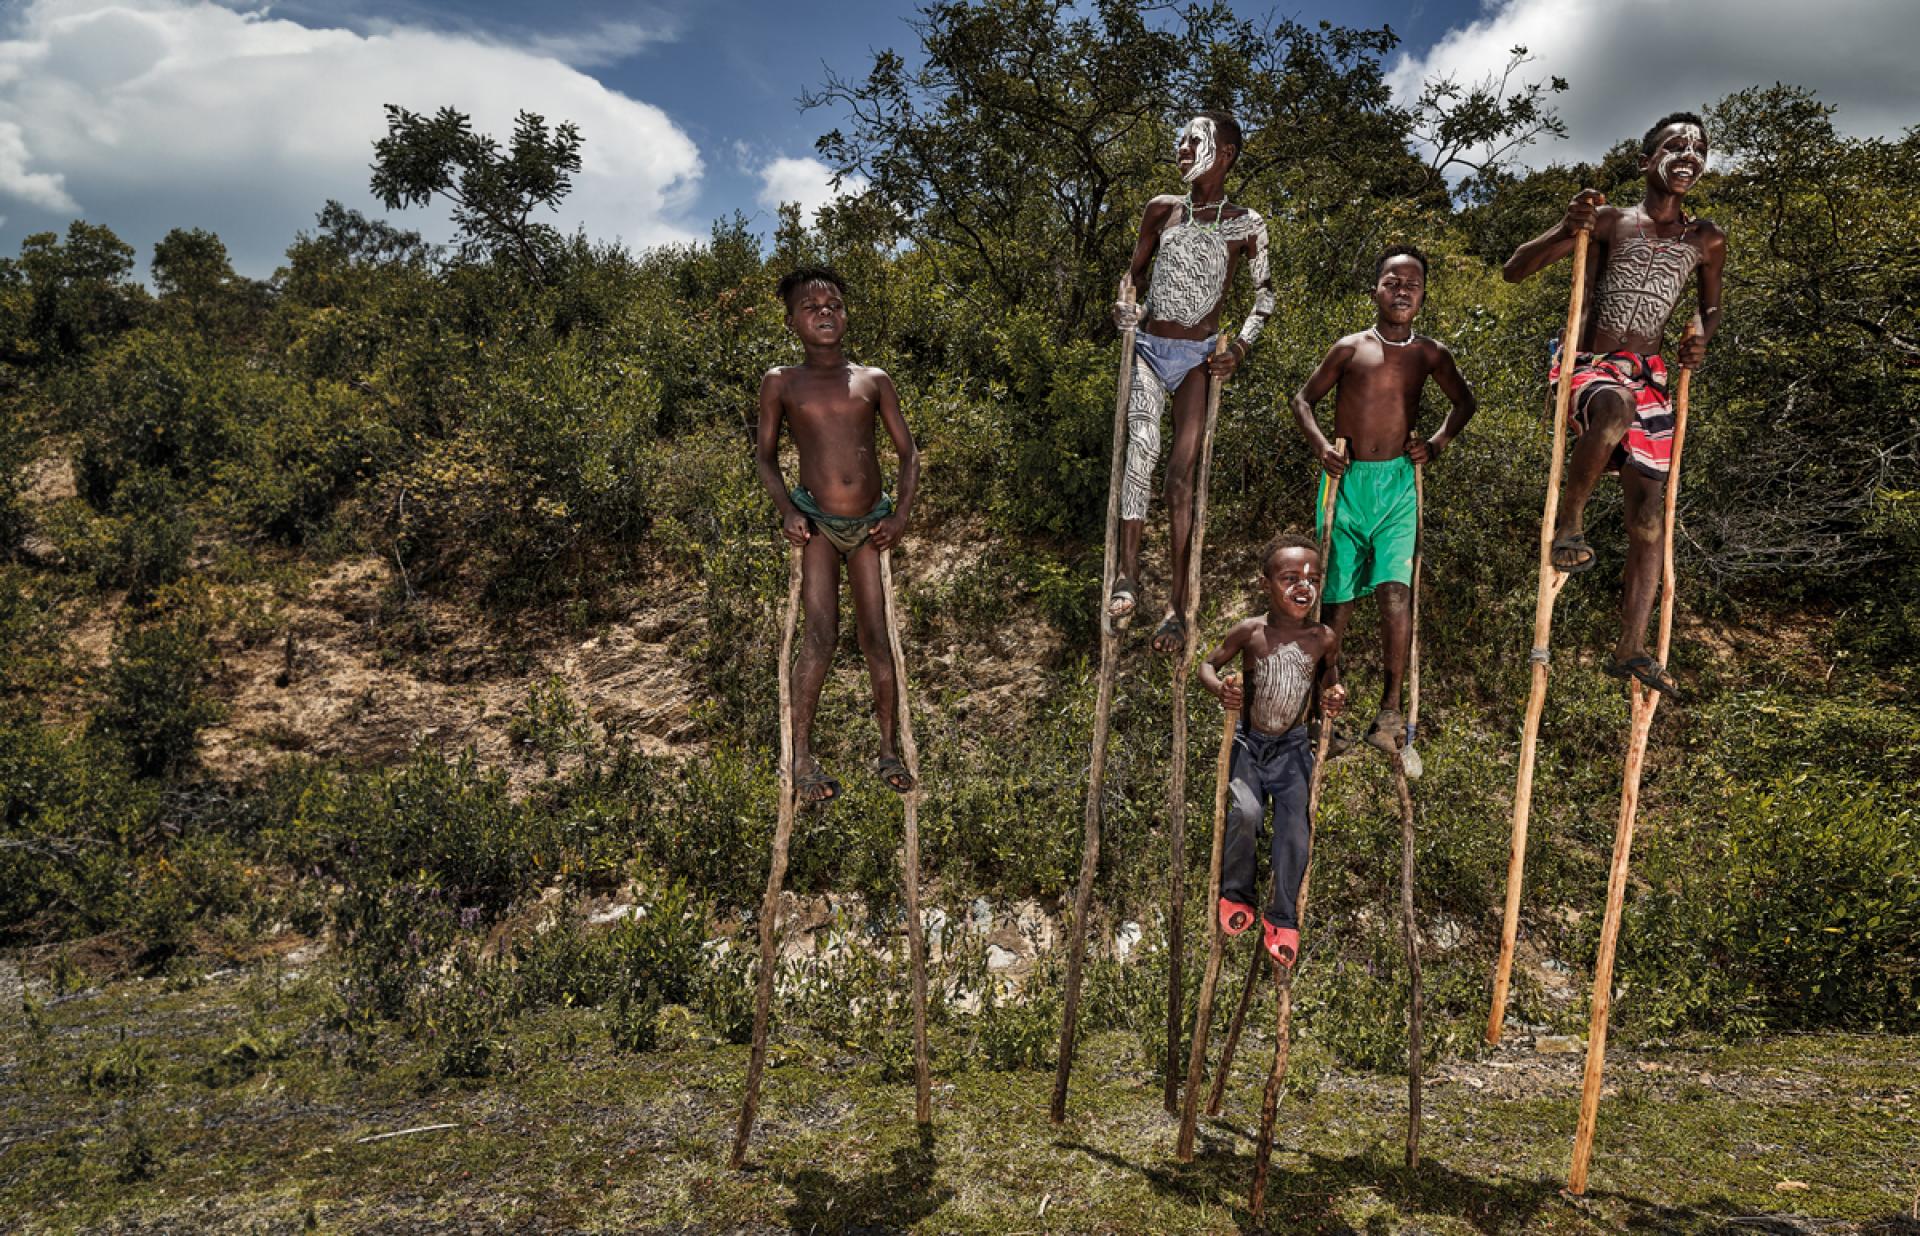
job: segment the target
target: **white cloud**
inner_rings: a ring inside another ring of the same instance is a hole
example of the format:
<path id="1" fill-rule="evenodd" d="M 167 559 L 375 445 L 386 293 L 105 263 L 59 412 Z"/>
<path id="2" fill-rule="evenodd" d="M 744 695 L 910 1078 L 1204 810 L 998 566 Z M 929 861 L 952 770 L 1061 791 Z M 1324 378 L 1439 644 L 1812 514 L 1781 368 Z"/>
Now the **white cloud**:
<path id="1" fill-rule="evenodd" d="M 758 204 L 771 211 L 788 201 L 800 203 L 803 218 L 810 221 L 818 210 L 843 195 L 856 195 L 867 188 L 867 179 L 856 175 L 847 177 L 837 191 L 832 185 L 833 171 L 821 160 L 810 157 L 778 157 L 761 166 L 758 171 L 762 186 L 757 196 Z"/>
<path id="2" fill-rule="evenodd" d="M 505 140 L 521 108 L 578 125 L 585 139 L 582 170 L 552 224 L 637 246 L 694 239 L 682 220 L 703 173 L 700 151 L 661 109 L 613 91 L 554 57 L 469 35 L 397 26 L 367 33 L 306 25 L 193 0 L 32 0 L 0 43 L 0 200 L 38 209 L 15 215 L 10 243 L 28 228 L 57 227 L 73 212 L 108 225 L 144 251 L 171 227 L 201 226 L 220 233 L 240 270 L 261 276 L 271 270 L 294 235 L 329 197 L 379 213 L 367 189 L 373 141 L 385 133 L 384 103 L 426 113 L 448 105 L 470 114 L 477 129 Z M 396 222 L 444 238 L 445 210 L 437 207 L 396 214 Z"/>
<path id="3" fill-rule="evenodd" d="M 1834 123 L 1844 134 L 1896 136 L 1920 119 L 1920 76 L 1912 69 L 1912 50 L 1920 41 L 1920 6 L 1909 0 L 1680 0 L 1487 0 L 1483 18 L 1450 31 L 1418 58 L 1404 54 L 1390 67 L 1389 80 L 1401 102 L 1412 100 L 1426 78 L 1450 73 L 1465 86 L 1502 72 L 1515 45 L 1525 45 L 1536 60 L 1522 69 L 1516 80 L 1565 76 L 1571 89 L 1555 98 L 1570 140 L 1540 142 L 1520 154 L 1528 165 L 1595 159 L 1623 137 L 1637 137 L 1667 111 L 1699 109 L 1738 89 L 1780 81 L 1815 89 L 1824 101 L 1839 107 Z"/>
<path id="4" fill-rule="evenodd" d="M 645 23 L 628 20 L 610 20 L 590 29 L 575 33 L 538 35 L 528 40 L 528 46 L 538 54 L 549 56 L 577 67 L 602 67 L 620 63 L 653 44 L 672 40 L 677 33 L 672 26 L 664 23 Z"/>

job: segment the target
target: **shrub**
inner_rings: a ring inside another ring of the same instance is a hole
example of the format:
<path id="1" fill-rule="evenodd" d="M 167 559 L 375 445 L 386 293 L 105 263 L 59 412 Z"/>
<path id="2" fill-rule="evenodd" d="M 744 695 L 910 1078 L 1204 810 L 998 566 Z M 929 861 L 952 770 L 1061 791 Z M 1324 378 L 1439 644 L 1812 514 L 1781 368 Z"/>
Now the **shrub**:
<path id="1" fill-rule="evenodd" d="M 193 756 L 200 730 L 223 714 L 207 688 L 215 657 L 210 639 L 210 623 L 203 608 L 188 602 L 157 618 L 128 625 L 118 634 L 107 671 L 103 699 L 93 718 L 93 728 L 123 744 L 139 774 L 153 777 L 178 770 Z"/>

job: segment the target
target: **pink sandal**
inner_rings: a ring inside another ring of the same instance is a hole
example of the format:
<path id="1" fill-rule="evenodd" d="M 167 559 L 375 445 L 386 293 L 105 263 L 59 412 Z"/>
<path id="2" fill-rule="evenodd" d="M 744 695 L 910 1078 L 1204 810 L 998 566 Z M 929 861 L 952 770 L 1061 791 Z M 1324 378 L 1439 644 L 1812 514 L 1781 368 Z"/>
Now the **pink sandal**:
<path id="1" fill-rule="evenodd" d="M 1298 929 L 1278 927 L 1262 918 L 1264 946 L 1276 964 L 1291 969 L 1297 958 L 1300 937 Z"/>

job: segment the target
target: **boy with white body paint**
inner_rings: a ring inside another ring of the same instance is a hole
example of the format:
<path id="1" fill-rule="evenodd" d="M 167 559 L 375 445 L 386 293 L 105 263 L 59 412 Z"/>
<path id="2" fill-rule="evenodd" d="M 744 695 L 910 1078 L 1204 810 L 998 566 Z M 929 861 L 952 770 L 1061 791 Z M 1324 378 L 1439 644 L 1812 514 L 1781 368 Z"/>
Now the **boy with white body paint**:
<path id="1" fill-rule="evenodd" d="M 1554 568 L 1574 575 L 1590 568 L 1596 558 L 1582 531 L 1585 506 L 1603 471 L 1617 472 L 1621 479 L 1628 536 L 1621 634 L 1605 672 L 1669 694 L 1677 688 L 1666 668 L 1647 654 L 1644 644 L 1664 555 L 1664 493 L 1672 446 L 1673 417 L 1661 349 L 1666 327 L 1690 276 L 1697 278 L 1698 326 L 1677 349 L 1680 367 L 1695 370 L 1703 363 L 1708 342 L 1722 325 L 1721 294 L 1727 239 L 1720 227 L 1685 213 L 1682 201 L 1706 170 L 1708 147 L 1702 118 L 1692 113 L 1674 113 L 1657 122 L 1643 138 L 1640 165 L 1647 193 L 1637 207 L 1611 207 L 1596 189 L 1581 190 L 1556 226 L 1518 248 L 1502 270 L 1508 282 L 1519 282 L 1571 254 L 1578 231 L 1594 232 L 1588 266 L 1600 274 L 1598 296 L 1589 299 L 1574 352 L 1569 425 L 1576 435 L 1550 552 Z M 1549 381 L 1554 381 L 1569 349 L 1564 340 Z"/>
<path id="2" fill-rule="evenodd" d="M 1227 202 L 1223 184 L 1243 144 L 1239 124 L 1226 112 L 1197 113 L 1179 133 L 1175 156 L 1189 189 L 1184 195 L 1160 195 L 1147 204 L 1124 285 L 1142 286 L 1151 263 L 1152 277 L 1144 303 L 1116 302 L 1113 315 L 1117 326 L 1136 329 L 1135 358 L 1127 417 L 1127 444 L 1121 500 L 1120 565 L 1107 610 L 1115 621 L 1129 617 L 1136 609 L 1139 550 L 1160 446 L 1161 417 L 1172 394 L 1174 435 L 1165 481 L 1170 528 L 1171 587 L 1165 615 L 1150 642 L 1154 650 L 1171 656 L 1185 645 L 1184 619 L 1193 510 L 1193 478 L 1204 425 L 1208 377 L 1228 378 L 1245 358 L 1275 306 L 1268 266 L 1266 224 L 1257 212 Z M 1245 263 L 1255 290 L 1255 304 L 1226 353 L 1215 355 L 1215 339 L 1225 295 L 1237 266 Z"/>

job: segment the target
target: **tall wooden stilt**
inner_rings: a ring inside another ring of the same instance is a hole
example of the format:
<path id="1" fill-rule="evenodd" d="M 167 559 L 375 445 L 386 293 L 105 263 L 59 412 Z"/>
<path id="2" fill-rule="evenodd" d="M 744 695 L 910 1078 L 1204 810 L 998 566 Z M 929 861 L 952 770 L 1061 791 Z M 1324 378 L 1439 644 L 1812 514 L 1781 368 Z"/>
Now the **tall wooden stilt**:
<path id="1" fill-rule="evenodd" d="M 1206 1049 L 1215 992 L 1224 951 L 1225 941 L 1216 909 L 1221 893 L 1225 819 L 1232 757 L 1233 737 L 1241 710 L 1226 709 L 1223 718 L 1223 730 L 1216 763 L 1216 786 L 1209 880 L 1209 954 L 1197 1003 L 1195 1024 L 1189 1055 L 1176 1156 L 1181 1163 L 1192 1161 L 1198 1094 L 1204 1076 Z"/>
<path id="2" fill-rule="evenodd" d="M 1607 898 L 1592 990 L 1590 1024 L 1578 1124 L 1569 1178 L 1569 1190 L 1576 1195 L 1585 1193 L 1601 1093 L 1616 947 L 1621 921 L 1645 755 L 1650 729 L 1661 693 L 1634 682 L 1631 690 L 1632 716 L 1620 807 L 1610 868 Z M 1663 669 L 1668 661 L 1677 585 L 1673 544 L 1681 461 L 1688 413 L 1691 371 L 1682 369 L 1677 385 L 1671 459 L 1664 501 L 1664 543 L 1660 621 L 1656 657 Z"/>
<path id="3" fill-rule="evenodd" d="M 777 960 L 776 951 L 780 899 L 795 812 L 794 743 L 791 680 L 791 650 L 799 612 L 802 574 L 802 549 L 791 546 L 789 590 L 779 657 L 778 682 L 781 751 L 779 803 L 768 882 L 761 909 L 759 966 L 749 1064 L 730 1162 L 731 1169 L 742 1168 L 758 1107 L 760 1082 L 765 1063 L 769 1020 Z"/>
<path id="4" fill-rule="evenodd" d="M 1060 1044 L 1058 1048 L 1055 1084 L 1050 1105 L 1050 1120 L 1057 1125 L 1064 1121 L 1077 1032 L 1077 1022 L 1094 881 L 1097 875 L 1106 760 L 1114 679 L 1117 672 L 1120 630 L 1108 611 L 1116 572 L 1120 497 L 1125 463 L 1127 414 L 1134 366 L 1135 332 L 1131 328 L 1121 331 L 1121 360 L 1117 384 L 1100 610 L 1101 614 L 1101 653 L 1084 820 L 1083 851 L 1071 926 Z M 1122 283 L 1122 302 L 1132 304 L 1134 295 L 1131 283 Z"/>
<path id="5" fill-rule="evenodd" d="M 1421 1127 L 1423 999 L 1414 891 L 1415 857 L 1415 815 L 1409 784 L 1407 743 L 1403 742 L 1396 764 L 1396 788 L 1401 810 L 1402 836 L 1401 883 L 1401 916 L 1409 969 L 1410 995 L 1408 1040 L 1409 1112 L 1405 1162 L 1409 1168 L 1418 1167 L 1418 1146 Z M 1411 680 L 1410 727 L 1418 702 L 1417 656 L 1418 640 L 1418 608 L 1424 526 L 1424 490 L 1422 468 L 1416 464 L 1417 533 L 1412 579 L 1410 642 L 1413 674 Z"/>
<path id="6" fill-rule="evenodd" d="M 1210 1117 L 1217 1117 L 1222 1110 L 1225 1092 L 1247 1012 L 1263 971 L 1264 949 L 1261 939 L 1256 935 L 1250 942 L 1250 966 L 1225 1038 L 1220 1059 L 1207 1101 L 1206 1114 Z"/>
<path id="7" fill-rule="evenodd" d="M 1539 561 L 1529 700 L 1523 726 L 1519 768 L 1512 810 L 1512 829 L 1500 952 L 1496 967 L 1491 1009 L 1485 1035 L 1487 1042 L 1497 1045 L 1502 1036 L 1517 934 L 1539 725 L 1545 701 L 1548 677 L 1548 651 L 1554 602 L 1568 575 L 1552 565 L 1551 551 L 1560 498 L 1572 374 L 1580 340 L 1590 233 L 1582 230 L 1575 235 L 1568 317 L 1562 337 L 1549 471 L 1539 541 Z"/>
<path id="8" fill-rule="evenodd" d="M 1255 1226 L 1263 1222 L 1275 1120 L 1290 1053 L 1291 983 L 1300 958 L 1296 955 L 1294 967 L 1273 964 L 1276 989 L 1277 1019 L 1275 1054 L 1263 1094 L 1260 1122 L 1256 1143 L 1255 1167 L 1250 1189 L 1249 1208 Z M 1308 859 L 1296 905 L 1296 915 L 1304 931 L 1312 864 L 1313 842 L 1334 721 L 1322 710 L 1308 805 Z M 1337 506 L 1339 477 L 1326 478 L 1321 521 L 1321 578 L 1324 592 L 1324 574 Z M 1337 439 L 1335 444 L 1341 455 L 1346 455 L 1346 440 Z M 1319 619 L 1320 601 L 1316 599 L 1313 618 Z"/>
<path id="9" fill-rule="evenodd" d="M 913 1007 L 913 1041 L 916 1095 L 916 1121 L 923 1126 L 931 1123 L 930 1072 L 927 1043 L 927 966 L 925 932 L 920 913 L 920 885 L 918 811 L 922 790 L 916 744 L 911 727 L 908 682 L 891 568 L 891 550 L 880 554 L 880 571 L 892 658 L 896 679 L 897 721 L 902 756 L 915 783 L 904 801 L 903 883 L 905 890 Z"/>
<path id="10" fill-rule="evenodd" d="M 1168 806 L 1168 827 L 1170 852 L 1168 1020 L 1163 1102 L 1168 1113 L 1179 1111 L 1181 1040 L 1183 1026 L 1184 899 L 1186 871 L 1184 844 L 1187 746 L 1187 686 L 1191 664 L 1199 643 L 1198 618 L 1200 603 L 1201 573 L 1213 437 L 1218 417 L 1222 382 L 1210 376 L 1205 421 L 1197 469 L 1188 552 L 1182 643 L 1172 670 L 1172 733 Z M 1229 343 L 1223 331 L 1216 339 L 1216 356 L 1226 353 Z"/>

